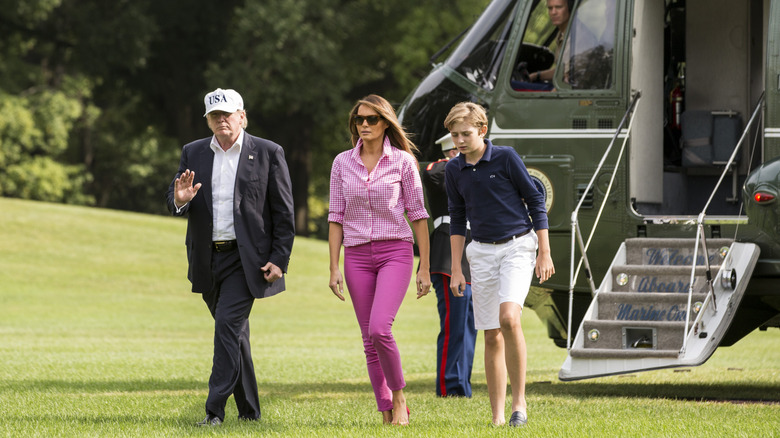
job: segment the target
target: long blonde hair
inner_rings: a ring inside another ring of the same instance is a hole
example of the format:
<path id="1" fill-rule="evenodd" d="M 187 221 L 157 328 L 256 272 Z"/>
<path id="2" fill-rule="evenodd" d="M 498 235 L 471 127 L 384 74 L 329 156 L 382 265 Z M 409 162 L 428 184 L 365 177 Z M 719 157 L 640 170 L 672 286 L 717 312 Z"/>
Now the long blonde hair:
<path id="1" fill-rule="evenodd" d="M 415 154 L 419 153 L 417 146 L 411 141 L 398 120 L 394 110 L 388 101 L 382 97 L 374 94 L 371 94 L 359 100 L 351 110 L 349 116 L 349 128 L 351 135 L 352 146 L 355 147 L 359 139 L 359 134 L 355 124 L 354 117 L 357 113 L 360 106 L 364 105 L 370 108 L 379 114 L 389 125 L 385 132 L 390 139 L 390 143 L 395 147 L 411 154 L 416 159 Z"/>

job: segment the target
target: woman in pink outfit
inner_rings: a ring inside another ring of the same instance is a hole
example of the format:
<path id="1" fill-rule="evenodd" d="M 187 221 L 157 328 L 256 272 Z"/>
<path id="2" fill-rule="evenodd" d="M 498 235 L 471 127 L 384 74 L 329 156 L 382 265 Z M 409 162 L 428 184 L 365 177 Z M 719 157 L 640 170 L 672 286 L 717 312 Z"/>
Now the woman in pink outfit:
<path id="1" fill-rule="evenodd" d="M 428 261 L 429 247 L 427 217 L 417 160 L 413 154 L 417 149 L 404 132 L 391 105 L 381 96 L 370 95 L 358 101 L 350 113 L 349 126 L 353 148 L 338 154 L 331 169 L 329 217 L 330 288 L 339 299 L 344 300 L 343 291 L 345 279 L 361 331 L 369 376 L 384 423 L 404 425 L 409 423 L 409 414 L 403 389 L 405 384 L 399 351 L 391 331 L 392 324 L 406 293 L 414 267 L 413 243 L 416 236 L 420 259 L 416 281 L 418 298 L 428 294 L 431 284 Z M 344 248 L 344 278 L 339 267 L 339 258 L 342 244 Z"/>

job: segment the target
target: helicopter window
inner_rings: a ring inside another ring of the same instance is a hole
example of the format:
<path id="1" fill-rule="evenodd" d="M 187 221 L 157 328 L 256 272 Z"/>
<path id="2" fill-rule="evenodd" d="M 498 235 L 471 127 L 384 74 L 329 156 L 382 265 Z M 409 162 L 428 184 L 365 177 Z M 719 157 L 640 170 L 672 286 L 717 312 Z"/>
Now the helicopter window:
<path id="1" fill-rule="evenodd" d="M 557 45 L 555 38 L 557 29 L 552 23 L 549 18 L 547 10 L 546 0 L 541 0 L 534 5 L 523 37 L 523 43 L 544 46 L 554 52 Z"/>
<path id="2" fill-rule="evenodd" d="M 495 86 L 498 70 L 502 61 L 518 2 L 514 0 L 493 1 L 475 24 L 462 42 L 447 60 L 447 64 L 473 82 L 488 90 L 492 90 Z"/>
<path id="3" fill-rule="evenodd" d="M 511 79 L 512 87 L 518 91 L 550 91 L 554 88 L 548 81 L 552 76 L 552 69 L 558 49 L 560 30 L 553 23 L 548 12 L 548 0 L 536 0 L 532 7 Z M 568 4 L 573 4 L 573 1 L 561 0 L 555 0 L 562 5 L 567 5 L 567 15 L 568 13 Z"/>
<path id="4" fill-rule="evenodd" d="M 607 89 L 613 86 L 613 64 L 615 33 L 616 0 L 581 0 L 577 2 L 570 0 L 540 0 L 533 6 L 524 35 L 511 80 L 512 88 L 518 91 L 551 91 L 555 89 Z M 566 15 L 554 17 L 555 6 L 564 10 Z"/>
<path id="5" fill-rule="evenodd" d="M 562 78 L 562 84 L 566 84 L 573 89 L 607 89 L 612 87 L 614 82 L 613 72 L 616 24 L 616 0 L 581 0 L 575 11 L 562 57 L 562 67 L 556 74 L 556 78 Z"/>

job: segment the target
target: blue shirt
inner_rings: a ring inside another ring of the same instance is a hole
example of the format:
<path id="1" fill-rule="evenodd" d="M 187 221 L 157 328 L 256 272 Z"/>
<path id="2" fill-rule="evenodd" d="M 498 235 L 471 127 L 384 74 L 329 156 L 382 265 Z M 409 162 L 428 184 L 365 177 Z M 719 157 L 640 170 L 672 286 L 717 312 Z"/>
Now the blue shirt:
<path id="1" fill-rule="evenodd" d="M 548 229 L 548 224 L 544 196 L 536 187 L 519 155 L 513 148 L 505 146 L 494 146 L 491 141 L 486 139 L 486 148 L 484 154 L 476 164 L 468 164 L 463 155 L 459 155 L 448 162 L 445 169 L 446 175 L 445 179 L 448 198 L 448 207 L 451 218 L 450 231 L 452 235 L 466 235 L 466 220 L 470 222 L 472 240 L 483 242 L 492 242 L 535 229 Z"/>

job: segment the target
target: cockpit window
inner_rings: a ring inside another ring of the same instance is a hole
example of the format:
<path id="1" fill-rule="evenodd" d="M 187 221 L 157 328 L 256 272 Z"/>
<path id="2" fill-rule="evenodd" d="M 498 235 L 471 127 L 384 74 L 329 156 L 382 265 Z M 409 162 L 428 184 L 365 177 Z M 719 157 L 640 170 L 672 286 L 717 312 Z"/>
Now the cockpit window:
<path id="1" fill-rule="evenodd" d="M 473 82 L 488 90 L 492 90 L 495 86 L 499 68 L 503 59 L 517 5 L 517 0 L 497 0 L 491 3 L 466 36 L 462 42 L 447 60 L 447 64 Z"/>
<path id="2" fill-rule="evenodd" d="M 555 37 L 557 33 L 557 29 L 551 21 L 548 15 L 546 1 L 540 0 L 533 6 L 523 38 L 523 44 L 533 44 L 539 46 L 546 46 L 554 52 L 557 44 Z"/>
<path id="3" fill-rule="evenodd" d="M 533 5 L 514 66 L 511 81 L 512 88 L 518 91 L 547 91 L 569 89 L 608 89 L 613 87 L 614 77 L 613 73 L 615 36 L 616 0 L 537 0 Z"/>

